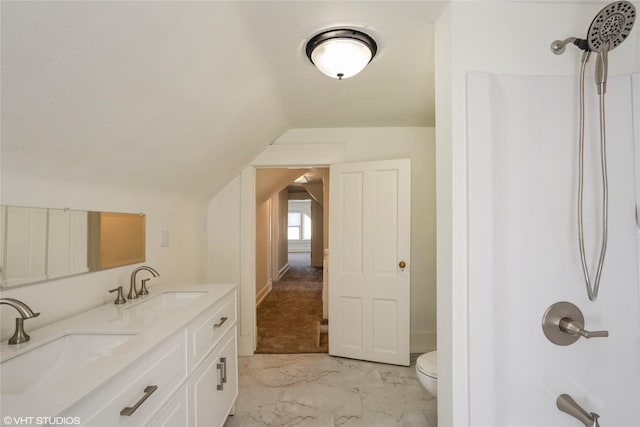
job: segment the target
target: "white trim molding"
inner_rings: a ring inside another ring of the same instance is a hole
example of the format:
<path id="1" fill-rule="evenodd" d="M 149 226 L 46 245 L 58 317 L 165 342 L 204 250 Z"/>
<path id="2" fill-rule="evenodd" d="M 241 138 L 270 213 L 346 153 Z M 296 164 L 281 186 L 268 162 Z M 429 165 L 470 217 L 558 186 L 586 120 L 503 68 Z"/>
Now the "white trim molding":
<path id="1" fill-rule="evenodd" d="M 268 295 L 271 291 L 273 286 L 272 285 L 273 282 L 270 279 L 267 284 L 256 294 L 256 307 L 260 305 Z"/>
<path id="2" fill-rule="evenodd" d="M 278 270 L 277 279 L 278 280 L 279 280 L 289 271 L 290 267 L 289 263 L 286 263 L 283 267 Z"/>
<path id="3" fill-rule="evenodd" d="M 257 344 L 256 321 L 255 311 L 256 303 L 255 242 L 256 209 L 255 200 L 255 168 L 248 167 L 241 173 L 240 188 L 240 257 L 242 261 L 240 267 L 240 291 L 239 295 L 240 307 L 240 321 L 238 337 L 238 352 L 240 356 L 248 356 L 253 355 Z"/>
<path id="4" fill-rule="evenodd" d="M 284 144 L 280 145 L 270 145 L 250 164 L 255 167 L 299 166 L 327 166 L 333 163 L 340 163 L 344 161 L 344 156 L 345 146 L 341 144 L 306 144 L 302 145 L 292 144 Z"/>
<path id="5" fill-rule="evenodd" d="M 240 321 L 238 343 L 238 355 L 243 356 L 253 356 L 257 344 L 256 305 L 255 240 L 255 221 L 256 217 L 255 194 L 255 171 L 257 167 L 303 167 L 307 166 L 326 167 L 332 164 L 344 162 L 345 152 L 345 146 L 341 144 L 283 144 L 269 146 L 248 166 L 241 172 L 240 192 L 241 207 L 240 220 L 241 229 L 240 242 L 240 257 L 242 261 L 240 267 L 240 311 L 239 315 Z"/>

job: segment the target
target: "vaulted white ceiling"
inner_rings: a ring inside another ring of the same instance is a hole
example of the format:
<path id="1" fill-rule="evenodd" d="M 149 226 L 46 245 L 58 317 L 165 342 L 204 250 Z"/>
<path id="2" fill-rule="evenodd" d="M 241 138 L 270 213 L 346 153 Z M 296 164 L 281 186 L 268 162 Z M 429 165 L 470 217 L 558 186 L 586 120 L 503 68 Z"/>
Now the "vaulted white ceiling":
<path id="1" fill-rule="evenodd" d="M 2 176 L 59 181 L 79 181 L 183 193 L 201 198 L 209 197 L 225 185 L 270 143 L 291 127 L 434 126 L 433 25 L 445 3 L 429 1 L 329 1 L 77 2 L 53 1 L 49 2 L 2 2 L 1 35 L 2 83 Z M 378 41 L 379 53 L 359 76 L 340 82 L 320 74 L 305 57 L 304 46 L 309 37 L 324 29 L 341 26 L 363 28 Z"/>

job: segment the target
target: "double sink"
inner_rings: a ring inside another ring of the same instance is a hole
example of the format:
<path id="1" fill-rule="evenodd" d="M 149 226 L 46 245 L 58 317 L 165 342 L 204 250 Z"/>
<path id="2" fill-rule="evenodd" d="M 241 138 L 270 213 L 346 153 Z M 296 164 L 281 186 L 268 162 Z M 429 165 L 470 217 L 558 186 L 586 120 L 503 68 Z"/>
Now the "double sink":
<path id="1" fill-rule="evenodd" d="M 0 364 L 2 375 L 1 396 L 27 394 L 37 388 L 46 387 L 70 376 L 90 364 L 105 358 L 109 358 L 115 350 L 138 335 L 139 331 L 110 331 L 88 332 L 84 331 L 80 333 L 68 333 L 30 348 L 30 343 L 22 344 L 24 351 L 18 351 Z M 117 308 L 118 312 L 134 313 L 139 317 L 152 318 L 160 314 L 183 308 L 205 295 L 206 291 L 176 291 L 168 290 L 156 295 L 152 295 Z"/>

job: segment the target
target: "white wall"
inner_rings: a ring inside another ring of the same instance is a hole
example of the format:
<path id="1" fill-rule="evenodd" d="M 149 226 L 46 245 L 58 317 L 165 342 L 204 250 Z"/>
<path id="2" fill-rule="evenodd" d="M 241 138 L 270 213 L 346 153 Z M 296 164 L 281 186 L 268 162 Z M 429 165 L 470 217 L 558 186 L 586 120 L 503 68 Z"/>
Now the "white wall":
<path id="1" fill-rule="evenodd" d="M 435 130 L 431 128 L 326 128 L 322 129 L 294 129 L 287 132 L 276 141 L 274 145 L 336 143 L 345 145 L 344 162 L 356 162 L 403 158 L 410 158 L 412 162 L 412 184 L 411 287 L 411 352 L 422 352 L 434 349 L 436 344 L 436 281 L 435 168 Z"/>
<path id="2" fill-rule="evenodd" d="M 323 267 L 324 241 L 323 242 L 324 230 L 324 226 L 323 222 L 324 214 L 324 206 L 312 199 L 311 204 L 312 235 L 310 251 L 311 249 L 311 265 L 314 267 Z"/>
<path id="3" fill-rule="evenodd" d="M 272 284 L 271 275 L 271 259 L 270 240 L 271 234 L 270 230 L 271 214 L 271 208 L 272 198 L 256 206 L 256 259 L 256 302 L 258 305 L 270 290 Z"/>
<path id="4" fill-rule="evenodd" d="M 436 64 L 438 151 L 438 201 L 443 220 L 438 222 L 438 253 L 439 257 L 438 290 L 439 305 L 438 318 L 439 338 L 451 337 L 449 341 L 439 342 L 439 420 L 445 425 L 469 425 L 467 368 L 468 364 L 468 274 L 468 211 L 467 164 L 475 160 L 468 157 L 466 84 L 467 72 L 482 71 L 506 74 L 576 75 L 580 53 L 570 46 L 562 57 L 550 53 L 549 46 L 552 40 L 584 35 L 595 14 L 607 3 L 568 2 L 552 4 L 548 2 L 532 3 L 497 1 L 493 2 L 452 2 L 442 16 L 436 26 Z M 637 27 L 627 41 L 610 54 L 610 75 L 627 73 L 640 68 L 639 32 Z M 487 301 L 497 305 L 500 301 Z M 480 395 L 470 399 L 483 399 Z"/>
<path id="5" fill-rule="evenodd" d="M 209 204 L 207 214 L 207 237 L 208 243 L 206 276 L 208 282 L 238 283 L 240 278 L 240 206 L 240 177 L 238 176 L 227 185 Z"/>
<path id="6" fill-rule="evenodd" d="M 465 248 L 460 245 L 456 246 L 457 253 L 453 253 L 453 199 L 458 193 L 453 191 L 453 177 L 461 174 L 453 174 L 452 113 L 452 8 L 447 6 L 435 26 L 436 136 L 436 167 L 437 245 L 437 336 L 438 362 L 438 417 L 441 424 L 446 426 L 467 424 L 466 409 L 468 405 L 466 356 L 466 335 L 462 333 L 453 334 L 454 322 L 465 319 L 466 299 L 454 296 L 453 281 L 454 271 L 452 267 L 453 260 L 466 256 Z M 466 212 L 461 211 L 462 218 L 456 219 L 457 224 L 463 225 Z M 457 167 L 465 167 L 463 162 Z M 454 361 L 454 356 L 460 359 Z M 454 412 L 454 400 L 456 405 Z"/>
<path id="7" fill-rule="evenodd" d="M 609 192 L 608 205 L 608 244 L 598 300 L 592 303 L 587 297 L 578 248 L 578 228 L 576 222 L 577 176 L 577 138 L 574 78 L 542 76 L 510 76 L 475 73 L 468 76 L 469 98 L 469 323 L 470 416 L 472 425 L 510 426 L 514 424 L 536 426 L 566 426 L 569 418 L 555 408 L 555 400 L 561 393 L 568 393 L 586 409 L 601 414 L 601 425 L 636 425 L 639 420 L 640 340 L 640 305 L 637 271 L 638 253 L 636 239 L 631 80 L 629 76 L 609 77 L 607 96 L 611 108 L 607 118 L 609 143 L 607 151 Z M 587 95 L 587 134 L 585 141 L 584 226 L 588 264 L 593 279 L 600 242 L 600 211 L 598 111 L 594 87 Z M 570 301 L 584 312 L 586 330 L 610 330 L 609 338 L 582 340 L 564 348 L 550 343 L 542 333 L 541 317 L 552 303 Z"/>
<path id="8" fill-rule="evenodd" d="M 272 254 L 274 258 L 273 260 L 274 264 L 273 279 L 278 280 L 287 272 L 289 267 L 288 260 L 287 222 L 288 206 L 288 191 L 284 189 L 273 195 L 273 201 L 274 205 L 272 226 L 274 230 L 273 242 L 274 244 Z"/>
<path id="9" fill-rule="evenodd" d="M 435 175 L 435 128 L 326 128 L 322 129 L 294 129 L 285 133 L 253 162 L 256 167 L 268 165 L 280 167 L 295 166 L 323 166 L 344 161 L 369 161 L 402 158 L 410 158 L 412 162 L 412 229 L 411 330 L 411 352 L 422 352 L 434 349 L 436 345 L 436 308 Z M 209 212 L 209 224 L 211 230 L 214 213 L 212 209 L 222 212 L 230 205 L 231 212 L 249 227 L 241 231 L 240 224 L 230 223 L 224 231 L 224 238 L 220 241 L 213 240 L 210 232 L 208 264 L 215 262 L 212 252 L 214 244 L 222 244 L 234 249 L 228 256 L 236 256 L 236 248 L 240 253 L 229 272 L 236 275 L 236 265 L 243 263 L 253 264 L 253 250 L 247 251 L 255 237 L 251 231 L 255 226 L 255 220 L 250 218 L 255 208 L 251 201 L 255 199 L 255 166 L 249 166 L 236 178 L 239 182 L 234 193 L 230 191 L 219 194 L 211 201 Z M 253 331 L 254 313 L 248 305 L 250 301 L 255 301 L 255 295 L 241 295 L 255 290 L 255 268 L 246 268 L 245 279 L 240 272 L 241 319 L 239 345 L 239 355 L 253 355 L 254 343 Z M 286 146 L 309 145 L 304 151 Z M 249 208 L 242 210 L 243 205 Z M 245 249 L 241 243 L 245 241 Z"/>
<path id="10" fill-rule="evenodd" d="M 42 181 L 2 173 L 2 204 L 10 205 L 33 206 L 126 212 L 144 212 L 147 216 L 146 265 L 152 266 L 160 272 L 160 277 L 149 282 L 150 286 L 163 283 L 170 283 L 178 285 L 201 281 L 204 276 L 202 253 L 205 236 L 203 230 L 202 206 L 195 200 L 165 193 L 135 192 L 120 188 L 107 188 L 51 181 Z M 133 265 L 92 273 L 1 291 L 0 296 L 20 299 L 42 315 L 24 322 L 27 331 L 34 329 L 111 301 L 114 297 L 106 291 L 121 285 L 128 291 L 130 273 L 137 266 Z M 2 327 L 1 340 L 9 338 L 13 332 L 15 311 L 5 305 L 0 311 Z M 168 247 L 160 247 L 161 230 L 168 230 L 170 234 L 170 243 Z"/>

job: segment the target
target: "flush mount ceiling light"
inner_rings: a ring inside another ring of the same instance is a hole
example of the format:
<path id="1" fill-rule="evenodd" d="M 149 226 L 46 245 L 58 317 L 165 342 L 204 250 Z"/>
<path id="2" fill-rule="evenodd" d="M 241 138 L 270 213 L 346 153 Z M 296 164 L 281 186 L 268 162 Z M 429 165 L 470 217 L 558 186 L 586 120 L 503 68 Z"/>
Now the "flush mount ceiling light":
<path id="1" fill-rule="evenodd" d="M 377 45 L 374 39 L 368 35 L 360 31 L 352 29 L 335 29 L 321 32 L 310 39 L 306 46 L 306 53 L 312 63 L 324 74 L 330 77 L 338 79 L 348 78 L 360 73 L 373 58 L 377 51 Z"/>
<path id="2" fill-rule="evenodd" d="M 302 175 L 294 180 L 293 182 L 295 183 L 302 184 L 306 184 L 308 183 L 308 179 L 307 179 L 306 175 L 302 174 L 304 175 Z"/>

